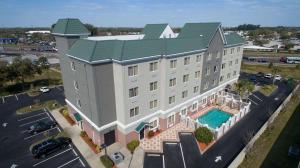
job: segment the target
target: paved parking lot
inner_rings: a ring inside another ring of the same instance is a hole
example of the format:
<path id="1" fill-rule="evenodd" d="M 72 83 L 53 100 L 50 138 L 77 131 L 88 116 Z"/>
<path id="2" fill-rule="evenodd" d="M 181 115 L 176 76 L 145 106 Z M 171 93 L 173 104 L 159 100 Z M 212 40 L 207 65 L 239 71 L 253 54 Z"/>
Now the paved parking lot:
<path id="1" fill-rule="evenodd" d="M 22 115 L 18 115 L 15 113 L 16 107 L 12 105 L 15 104 L 18 108 L 19 104 L 13 102 L 21 100 L 25 104 L 29 103 L 26 96 L 22 94 L 18 100 L 12 96 L 5 98 L 5 103 L 0 106 L 6 111 L 1 111 L 0 145 L 0 167 L 7 168 L 16 166 L 19 167 L 38 167 L 53 168 L 55 167 L 60 168 L 64 167 L 69 168 L 80 168 L 89 167 L 85 160 L 73 144 L 70 145 L 66 148 L 49 155 L 44 159 L 34 159 L 32 155 L 29 150 L 30 146 L 34 143 L 38 141 L 42 140 L 49 136 L 56 135 L 62 131 L 62 129 L 59 125 L 55 127 L 50 129 L 34 135 L 30 135 L 27 130 L 31 125 L 39 121 L 54 120 L 50 112 L 46 110 L 41 110 Z M 50 94 L 45 96 L 52 96 Z"/>

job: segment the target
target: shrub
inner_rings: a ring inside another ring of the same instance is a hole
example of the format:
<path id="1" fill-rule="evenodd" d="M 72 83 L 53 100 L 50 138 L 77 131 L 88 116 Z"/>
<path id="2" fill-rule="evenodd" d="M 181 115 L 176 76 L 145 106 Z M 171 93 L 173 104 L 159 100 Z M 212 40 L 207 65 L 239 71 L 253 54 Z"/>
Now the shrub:
<path id="1" fill-rule="evenodd" d="M 213 139 L 213 134 L 208 128 L 204 127 L 202 127 L 198 128 L 195 132 L 195 136 L 198 141 L 206 144 L 210 143 Z"/>
<path id="2" fill-rule="evenodd" d="M 112 168 L 114 165 L 113 161 L 106 155 L 104 155 L 100 157 L 100 159 L 102 163 L 105 167 L 106 168 Z"/>
<path id="3" fill-rule="evenodd" d="M 296 67 L 296 69 L 300 69 L 300 64 L 297 64 Z"/>
<path id="4" fill-rule="evenodd" d="M 138 148 L 139 144 L 139 141 L 138 140 L 134 140 L 129 143 L 127 145 L 128 150 L 132 153 L 133 153 L 137 146 Z"/>
<path id="5" fill-rule="evenodd" d="M 81 131 L 80 134 L 81 137 L 83 137 L 87 135 L 88 134 L 84 131 Z"/>
<path id="6" fill-rule="evenodd" d="M 65 116 L 69 116 L 69 114 L 68 110 L 63 110 L 62 114 Z"/>
<path id="7" fill-rule="evenodd" d="M 151 129 L 148 133 L 148 137 L 150 138 L 154 136 L 154 133 Z"/>

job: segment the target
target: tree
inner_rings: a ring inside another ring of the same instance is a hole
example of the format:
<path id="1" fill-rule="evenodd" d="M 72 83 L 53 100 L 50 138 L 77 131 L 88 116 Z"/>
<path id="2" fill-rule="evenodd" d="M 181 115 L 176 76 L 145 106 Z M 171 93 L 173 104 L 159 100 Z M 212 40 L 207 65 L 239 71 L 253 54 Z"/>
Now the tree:
<path id="1" fill-rule="evenodd" d="M 3 85 L 4 86 L 7 79 L 7 65 L 8 65 L 7 61 L 4 61 L 0 60 L 0 87 L 1 89 Z"/>
<path id="2" fill-rule="evenodd" d="M 273 62 L 270 62 L 268 66 L 269 69 L 273 68 Z"/>
<path id="3" fill-rule="evenodd" d="M 50 79 L 49 75 L 49 71 L 50 65 L 49 67 L 48 59 L 45 57 L 39 57 L 38 61 L 37 62 L 37 66 L 36 71 L 39 75 L 40 74 L 44 71 L 46 71 L 47 75 L 48 83 L 49 84 Z"/>
<path id="4" fill-rule="evenodd" d="M 208 128 L 204 127 L 198 127 L 200 128 L 196 129 L 195 134 L 196 139 L 200 142 L 207 144 L 211 142 L 213 139 L 213 134 Z"/>
<path id="5" fill-rule="evenodd" d="M 243 80 L 239 80 L 236 84 L 235 82 L 235 89 L 242 98 L 245 94 L 245 93 L 249 93 L 248 94 L 252 92 L 254 89 L 255 88 L 253 82 L 250 82 L 252 81 L 241 79 Z"/>

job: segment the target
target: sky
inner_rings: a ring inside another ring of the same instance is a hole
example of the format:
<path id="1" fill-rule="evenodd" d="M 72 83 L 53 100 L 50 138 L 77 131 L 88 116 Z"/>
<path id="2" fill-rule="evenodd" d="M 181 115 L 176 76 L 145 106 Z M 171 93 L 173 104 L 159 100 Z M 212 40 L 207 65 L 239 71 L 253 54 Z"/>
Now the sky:
<path id="1" fill-rule="evenodd" d="M 226 27 L 236 26 L 244 23 L 257 24 L 264 26 L 300 26 L 300 0 L 167 0 L 78 0 L 0 0 L 0 27 L 49 27 L 60 18 L 78 18 L 84 23 L 89 23 L 99 27 L 142 27 L 148 23 L 168 23 L 173 27 L 181 27 L 187 22 L 213 22 L 217 21 L 222 22 L 222 25 Z"/>

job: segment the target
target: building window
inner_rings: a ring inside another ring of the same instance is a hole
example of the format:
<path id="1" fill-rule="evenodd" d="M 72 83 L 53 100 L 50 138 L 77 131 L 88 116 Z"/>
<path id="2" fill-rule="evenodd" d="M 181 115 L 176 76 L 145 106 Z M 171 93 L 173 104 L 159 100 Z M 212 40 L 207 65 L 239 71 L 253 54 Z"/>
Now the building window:
<path id="1" fill-rule="evenodd" d="M 158 90 L 157 89 L 157 84 L 158 82 L 156 80 L 155 82 L 151 82 L 150 85 L 150 91 Z"/>
<path id="2" fill-rule="evenodd" d="M 196 110 L 198 107 L 198 103 L 196 102 L 194 102 L 192 106 L 192 110 Z"/>
<path id="3" fill-rule="evenodd" d="M 227 55 L 227 51 L 228 50 L 224 49 L 223 54 L 223 56 Z"/>
<path id="4" fill-rule="evenodd" d="M 197 63 L 201 62 L 201 55 L 197 55 L 196 58 L 196 62 L 199 62 Z"/>
<path id="5" fill-rule="evenodd" d="M 218 70 L 218 67 L 216 66 L 214 66 L 214 72 L 215 74 Z"/>
<path id="6" fill-rule="evenodd" d="M 81 107 L 81 102 L 78 98 L 77 100 L 77 105 L 80 109 Z"/>
<path id="7" fill-rule="evenodd" d="M 231 48 L 230 53 L 233 54 L 234 52 L 234 48 Z"/>
<path id="8" fill-rule="evenodd" d="M 171 115 L 170 115 L 167 120 L 167 124 L 169 128 L 170 127 L 174 125 L 175 121 L 175 114 Z"/>
<path id="9" fill-rule="evenodd" d="M 187 108 L 185 108 L 181 110 L 181 115 L 185 116 L 186 114 L 187 116 Z"/>
<path id="10" fill-rule="evenodd" d="M 229 66 L 232 66 L 232 61 L 230 61 L 229 64 Z"/>
<path id="11" fill-rule="evenodd" d="M 208 89 L 208 86 L 209 84 L 207 80 L 204 84 L 204 89 Z"/>
<path id="12" fill-rule="evenodd" d="M 210 73 L 210 68 L 208 66 L 205 71 L 206 76 L 208 76 Z"/>
<path id="13" fill-rule="evenodd" d="M 186 98 L 188 95 L 188 91 L 186 90 L 182 92 L 182 98 Z"/>
<path id="14" fill-rule="evenodd" d="M 220 82 L 222 82 L 224 78 L 224 76 L 221 76 L 220 78 Z"/>
<path id="15" fill-rule="evenodd" d="M 77 90 L 79 90 L 77 81 L 74 81 L 74 88 Z"/>
<path id="16" fill-rule="evenodd" d="M 212 81 L 213 85 L 216 85 L 217 81 L 216 79 L 212 79 L 214 80 Z"/>
<path id="17" fill-rule="evenodd" d="M 186 65 L 190 64 L 190 57 L 185 57 L 184 60 L 184 65 Z"/>
<path id="18" fill-rule="evenodd" d="M 135 108 L 130 109 L 130 117 L 133 117 L 138 115 L 139 113 L 139 107 L 135 107 Z"/>
<path id="19" fill-rule="evenodd" d="M 207 62 L 208 60 L 209 62 L 212 58 L 212 56 L 210 52 L 208 52 Z"/>
<path id="20" fill-rule="evenodd" d="M 158 62 L 151 62 L 149 65 L 149 70 L 152 72 L 157 70 L 158 68 Z"/>
<path id="21" fill-rule="evenodd" d="M 152 109 L 157 107 L 157 102 L 159 101 L 155 100 L 151 100 L 153 101 L 150 101 L 150 109 Z"/>
<path id="22" fill-rule="evenodd" d="M 229 79 L 231 75 L 229 72 L 227 75 L 227 79 Z"/>
<path id="23" fill-rule="evenodd" d="M 233 76 L 236 76 L 237 72 L 238 71 L 233 71 Z"/>
<path id="24" fill-rule="evenodd" d="M 184 83 L 188 82 L 189 78 L 189 75 L 187 74 L 185 75 L 183 75 L 183 83 Z"/>
<path id="25" fill-rule="evenodd" d="M 200 74 L 201 76 L 200 71 L 196 71 L 195 74 L 195 78 L 200 78 Z"/>
<path id="26" fill-rule="evenodd" d="M 170 60 L 170 68 L 172 69 L 176 68 L 177 62 L 177 60 Z"/>
<path id="27" fill-rule="evenodd" d="M 172 87 L 176 85 L 176 78 L 172 78 L 174 79 L 170 79 L 169 82 L 169 87 Z"/>
<path id="28" fill-rule="evenodd" d="M 226 63 L 223 63 L 222 65 L 222 69 L 224 69 L 226 65 Z"/>
<path id="29" fill-rule="evenodd" d="M 75 63 L 72 61 L 71 60 L 70 65 L 72 70 L 75 71 L 76 71 Z"/>
<path id="30" fill-rule="evenodd" d="M 129 97 L 131 97 L 129 98 L 134 97 L 138 95 L 138 87 L 133 88 L 129 89 Z"/>
<path id="31" fill-rule="evenodd" d="M 195 86 L 194 89 L 194 93 L 197 93 L 199 90 L 199 86 Z"/>
<path id="32" fill-rule="evenodd" d="M 237 50 L 237 52 L 240 52 L 240 47 L 238 47 Z"/>
<path id="33" fill-rule="evenodd" d="M 150 127 L 150 129 L 154 129 L 158 127 L 158 120 L 157 119 L 153 121 L 152 121 L 149 123 Z"/>
<path id="34" fill-rule="evenodd" d="M 175 102 L 175 96 L 171 96 L 170 98 L 169 96 L 169 104 L 171 104 Z"/>
<path id="35" fill-rule="evenodd" d="M 134 66 L 132 66 L 128 67 L 128 76 L 136 76 L 138 73 L 138 66 L 136 65 Z"/>
<path id="36" fill-rule="evenodd" d="M 235 64 L 238 64 L 238 59 L 236 59 L 235 62 Z"/>
<path id="37" fill-rule="evenodd" d="M 221 56 L 221 52 L 219 50 L 217 53 L 217 58 L 220 58 Z"/>

